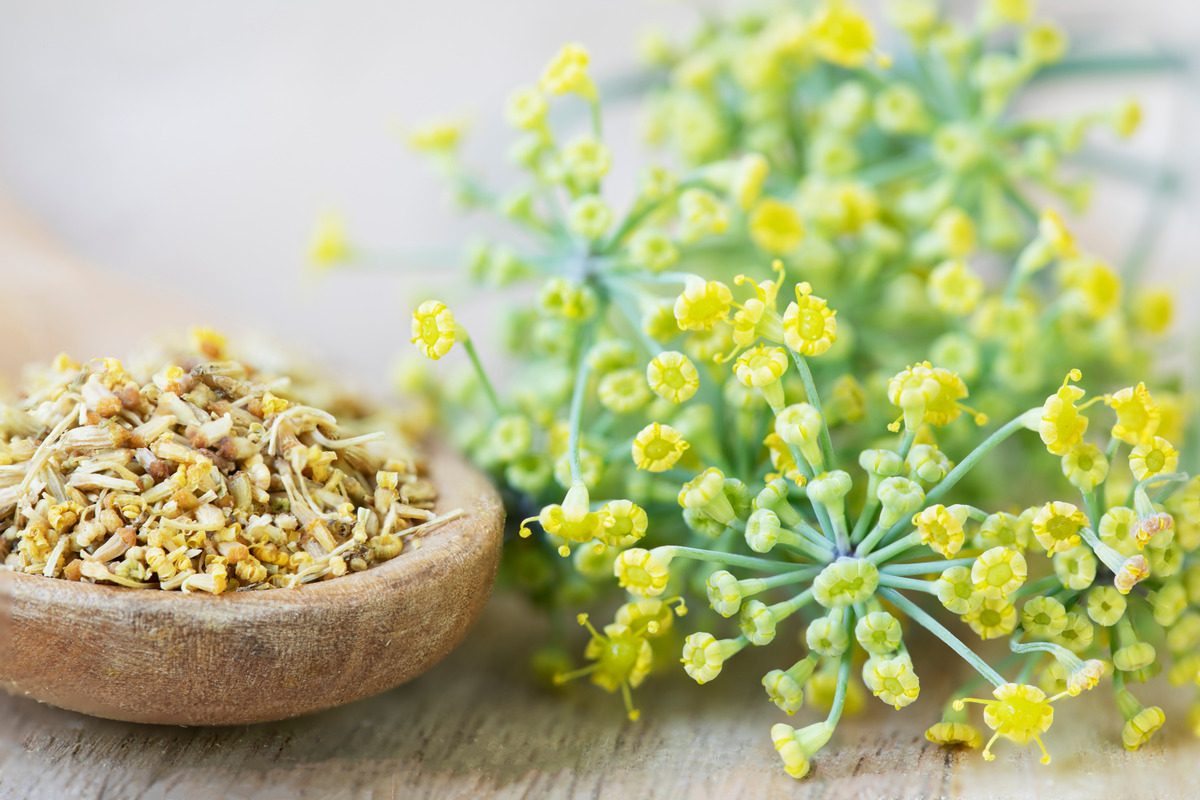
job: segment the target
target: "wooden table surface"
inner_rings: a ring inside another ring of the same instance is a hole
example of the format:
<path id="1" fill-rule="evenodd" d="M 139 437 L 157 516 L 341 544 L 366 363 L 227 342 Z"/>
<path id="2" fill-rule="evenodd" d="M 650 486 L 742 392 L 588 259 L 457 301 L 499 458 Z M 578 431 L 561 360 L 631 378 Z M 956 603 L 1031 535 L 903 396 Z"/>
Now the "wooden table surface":
<path id="1" fill-rule="evenodd" d="M 766 700 L 757 678 L 772 664 L 756 652 L 733 661 L 716 681 L 701 688 L 679 675 L 652 676 L 636 696 L 644 712 L 641 722 L 626 722 L 619 699 L 584 683 L 553 692 L 532 681 L 526 659 L 544 637 L 543 625 L 516 596 L 498 596 L 463 645 L 425 676 L 375 698 L 296 720 L 248 727 L 193 729 L 145 726 L 94 719 L 0 694 L 0 798 L 409 798 L 550 797 L 575 798 L 680 797 L 915 798 L 1190 798 L 1200 795 L 1200 747 L 1184 726 L 1181 713 L 1171 714 L 1165 731 L 1138 753 L 1128 754 L 1119 746 L 1119 717 L 1105 702 L 1063 701 L 1047 740 L 1055 762 L 1041 766 L 1034 752 L 1000 743 L 996 762 L 985 763 L 977 751 L 944 750 L 922 738 L 945 693 L 938 691 L 936 665 L 950 660 L 939 644 L 917 654 L 916 666 L 923 679 L 922 699 L 899 713 L 871 699 L 863 716 L 846 718 L 807 779 L 798 782 L 784 775 L 768 736 L 771 725 L 786 718 Z M 805 708 L 793 719 L 813 722 L 819 715 Z M 1172 699 L 1161 692 L 1142 692 L 1162 704 Z"/>

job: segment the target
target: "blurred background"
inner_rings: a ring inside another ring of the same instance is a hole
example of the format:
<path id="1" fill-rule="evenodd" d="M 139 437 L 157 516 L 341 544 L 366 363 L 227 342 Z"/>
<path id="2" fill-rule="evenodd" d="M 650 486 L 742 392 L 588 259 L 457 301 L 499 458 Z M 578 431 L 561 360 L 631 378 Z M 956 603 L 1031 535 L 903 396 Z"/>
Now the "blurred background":
<path id="1" fill-rule="evenodd" d="M 437 177 L 399 142 L 395 128 L 437 115 L 465 115 L 474 121 L 466 157 L 491 176 L 504 176 L 503 154 L 512 138 L 503 123 L 503 104 L 513 87 L 535 81 L 545 61 L 567 40 L 589 46 L 598 79 L 628 75 L 636 69 L 636 36 L 650 25 L 682 38 L 704 14 L 738 7 L 735 2 L 671 3 L 646 0 L 444 0 L 434 3 L 364 0 L 166 4 L 149 0 L 0 2 L 0 185 L 70 247 L 118 280 L 164 290 L 200 316 L 262 329 L 374 389 L 384 388 L 393 356 L 408 348 L 408 314 L 428 287 L 458 282 L 461 246 L 481 223 L 455 214 Z M 1163 226 L 1150 259 L 1153 276 L 1176 287 L 1187 342 L 1200 292 L 1200 218 L 1194 198 L 1177 198 L 1148 210 L 1146 186 L 1163 163 L 1194 174 L 1198 101 L 1191 75 L 1137 74 L 1098 82 L 1048 81 L 1029 102 L 1058 110 L 1106 106 L 1126 94 L 1143 99 L 1146 124 L 1125 152 L 1135 181 L 1114 180 L 1097 186 L 1095 205 L 1082 228 L 1092 249 L 1119 262 L 1149 214 Z M 1066 25 L 1079 47 L 1106 52 L 1194 51 L 1200 32 L 1200 5 L 1179 0 L 1043 0 L 1040 11 Z M 318 276 L 306 271 L 305 249 L 318 213 L 331 208 L 345 213 L 354 241 L 413 263 L 405 271 L 357 270 Z M 615 182 L 629 181 L 639 156 L 635 108 L 627 103 L 606 127 L 615 152 Z M 0 263 L 0 280 L 23 269 L 22 263 Z"/>

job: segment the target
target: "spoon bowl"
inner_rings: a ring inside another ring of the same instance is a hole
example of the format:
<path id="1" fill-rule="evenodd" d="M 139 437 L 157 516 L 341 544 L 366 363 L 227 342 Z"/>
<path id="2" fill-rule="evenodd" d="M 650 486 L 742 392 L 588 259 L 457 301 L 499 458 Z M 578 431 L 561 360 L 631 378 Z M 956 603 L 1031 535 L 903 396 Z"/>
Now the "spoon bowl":
<path id="1" fill-rule="evenodd" d="M 504 514 L 500 499 L 487 478 L 444 447 L 434 446 L 428 454 L 428 476 L 437 489 L 436 514 L 462 509 L 464 514 L 421 535 L 420 545 L 368 570 L 298 587 L 217 595 L 120 588 L 0 571 L 0 685 L 15 694 L 90 715 L 133 722 L 184 725 L 236 725 L 284 719 L 340 705 L 379 693 L 412 679 L 440 660 L 461 640 L 484 607 L 494 583 L 502 541 Z"/>

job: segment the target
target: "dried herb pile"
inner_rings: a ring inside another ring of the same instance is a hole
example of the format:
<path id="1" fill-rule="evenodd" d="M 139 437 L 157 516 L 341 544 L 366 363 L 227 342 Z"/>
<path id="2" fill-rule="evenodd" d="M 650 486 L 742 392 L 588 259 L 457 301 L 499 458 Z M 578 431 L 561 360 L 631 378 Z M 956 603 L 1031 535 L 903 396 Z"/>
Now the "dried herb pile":
<path id="1" fill-rule="evenodd" d="M 22 389 L 18 400 L 0 404 L 0 564 L 11 570 L 54 578 L 139 588 L 211 593 L 289 587 L 368 569 L 420 544 L 416 535 L 435 523 L 433 485 L 420 474 L 419 460 L 379 432 L 347 437 L 331 412 L 286 397 L 288 381 L 225 357 L 223 340 L 213 333 L 200 334 L 200 356 L 174 357 L 142 377 L 115 359 L 97 359 L 82 366 L 63 355 Z"/>

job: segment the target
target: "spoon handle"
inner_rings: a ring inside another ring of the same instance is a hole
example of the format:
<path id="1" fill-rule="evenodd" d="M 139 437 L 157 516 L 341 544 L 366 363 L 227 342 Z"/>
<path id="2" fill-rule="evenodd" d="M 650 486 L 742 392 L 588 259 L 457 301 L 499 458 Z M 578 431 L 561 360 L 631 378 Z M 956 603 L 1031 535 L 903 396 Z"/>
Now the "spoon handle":
<path id="1" fill-rule="evenodd" d="M 181 300 L 167 300 L 170 294 L 153 286 L 141 285 L 131 276 L 97 268 L 75 255 L 55 238 L 51 231 L 20 207 L 11 195 L 0 188 L 0 380 L 15 378 L 22 364 L 45 361 L 66 350 L 78 359 L 123 354 L 156 330 L 170 324 L 180 325 L 171 305 L 179 309 Z"/>

